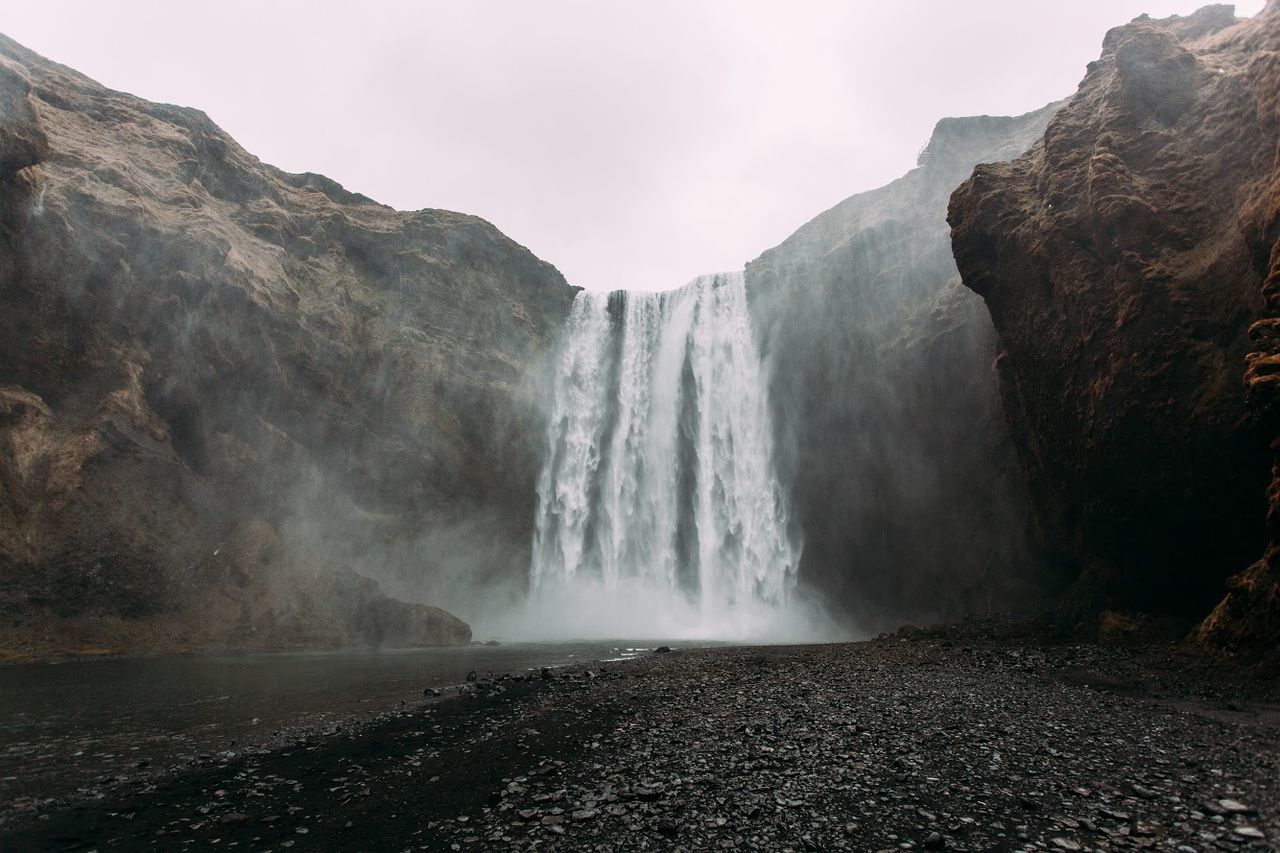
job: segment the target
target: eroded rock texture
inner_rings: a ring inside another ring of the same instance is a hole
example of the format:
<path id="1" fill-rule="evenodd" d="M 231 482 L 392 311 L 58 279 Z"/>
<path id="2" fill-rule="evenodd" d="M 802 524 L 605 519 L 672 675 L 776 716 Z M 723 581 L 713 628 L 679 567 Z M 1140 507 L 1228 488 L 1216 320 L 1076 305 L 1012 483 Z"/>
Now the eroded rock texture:
<path id="1" fill-rule="evenodd" d="M 1199 628 L 1197 637 L 1211 645 L 1251 655 L 1280 656 L 1280 4 L 1272 2 L 1267 9 L 1269 29 L 1258 37 L 1256 52 L 1249 60 L 1250 89 L 1260 124 L 1272 139 L 1272 157 L 1260 153 L 1255 162 L 1257 173 L 1238 193 L 1241 230 L 1252 253 L 1254 266 L 1266 275 L 1262 285 L 1263 317 L 1248 329 L 1251 348 L 1246 357 L 1245 382 L 1247 408 L 1260 435 L 1268 442 L 1272 457 L 1272 477 L 1267 493 L 1266 523 L 1269 542 L 1264 557 L 1228 581 L 1228 594 Z"/>
<path id="2" fill-rule="evenodd" d="M 940 121 L 916 169 L 883 188 L 853 196 L 806 224 L 786 241 L 747 266 L 748 294 L 770 372 L 780 474 L 790 490 L 795 523 L 803 533 L 802 580 L 823 590 L 865 630 L 878 631 L 910 621 L 988 614 L 1033 603 L 1045 582 L 1026 547 L 1026 493 L 1002 417 L 994 372 L 994 332 L 981 300 L 962 286 L 951 255 L 946 216 L 947 197 L 977 162 L 1017 156 L 1038 139 L 1057 104 L 1024 116 L 952 118 Z"/>
<path id="3" fill-rule="evenodd" d="M 1274 1 L 1256 19 L 1237 21 L 1230 6 L 1210 6 L 1187 18 L 1138 19 L 1107 34 L 1101 57 L 1031 151 L 1014 161 L 979 166 L 952 198 L 949 213 L 956 259 L 966 285 L 984 297 L 999 335 L 1001 392 L 1019 457 L 1026 468 L 1041 541 L 1059 561 L 1082 569 L 1076 588 L 1082 604 L 1198 616 L 1222 596 L 1224 580 L 1264 549 L 1265 492 L 1270 456 L 1252 421 L 1261 420 L 1266 440 L 1280 434 L 1270 417 L 1272 337 L 1272 299 L 1277 267 L 1277 142 L 1280 138 L 1280 9 Z M 1275 635 L 1275 571 L 1269 558 L 1238 580 L 1213 633 L 1225 637 L 1253 620 L 1268 620 Z M 1242 374 L 1249 353 L 1249 401 Z"/>
<path id="4" fill-rule="evenodd" d="M 524 581 L 540 431 L 530 382 L 573 296 L 557 271 L 476 217 L 441 211 L 396 212 L 319 176 L 286 174 L 255 159 L 198 111 L 153 103 L 107 89 L 0 36 L 0 615 L 8 635 L 33 645 L 169 645 L 187 643 L 458 642 L 470 635 L 465 625 L 440 611 L 387 598 L 365 575 L 405 598 L 450 602 L 472 587 Z"/>

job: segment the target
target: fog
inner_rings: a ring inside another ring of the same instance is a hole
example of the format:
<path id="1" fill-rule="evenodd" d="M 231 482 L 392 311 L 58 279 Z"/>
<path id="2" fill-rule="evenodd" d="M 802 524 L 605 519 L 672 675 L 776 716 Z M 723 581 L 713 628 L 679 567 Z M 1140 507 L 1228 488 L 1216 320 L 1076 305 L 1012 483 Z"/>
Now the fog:
<path id="1" fill-rule="evenodd" d="M 8 35 L 111 86 L 152 99 L 201 108 L 253 153 L 286 170 L 318 172 L 398 209 L 443 208 L 481 215 L 561 269 L 572 283 L 595 289 L 667 290 L 710 270 L 735 268 L 847 195 L 884 184 L 910 169 L 936 118 L 947 115 L 1019 115 L 1072 91 L 1108 29 L 1144 12 L 1158 17 L 1195 10 L 1198 0 L 1089 0 L 1067 3 L 991 0 L 865 4 L 822 0 L 785 4 L 720 0 L 663 0 L 631 5 L 590 0 L 326 3 L 293 1 L 264 4 L 241 0 L 201 6 L 146 0 L 10 4 L 0 25 Z M 1238 3 L 1242 15 L 1261 9 L 1261 0 Z"/>
<path id="2" fill-rule="evenodd" d="M 518 605 L 477 620 L 478 635 L 520 640 L 565 640 L 570 639 L 701 640 L 727 642 L 776 643 L 834 642 L 865 638 L 865 634 L 847 620 L 833 617 L 826 602 L 811 589 L 801 588 L 781 606 L 748 599 L 730 611 L 723 611 L 710 618 L 698 600 L 650 582 L 631 580 L 610 584 L 594 578 L 570 584 L 552 584 L 536 590 Z"/>
<path id="3" fill-rule="evenodd" d="M 873 633 L 903 624 L 1037 609 L 1053 588 L 1054 577 L 1037 563 L 1025 488 L 1004 421 L 997 388 L 995 335 L 982 299 L 961 285 L 951 253 L 945 214 L 947 197 L 976 163 L 1015 157 L 1035 143 L 1057 106 L 1053 105 L 1019 118 L 965 118 L 940 120 L 917 168 L 881 188 L 852 197 L 813 219 L 783 244 L 764 253 L 747 267 L 747 281 L 767 371 L 776 429 L 777 467 L 806 540 L 800 580 L 824 593 L 847 621 Z"/>
<path id="4" fill-rule="evenodd" d="M 751 6 L 738 18 L 717 5 L 658 6 L 651 19 L 561 4 L 545 14 L 487 4 L 430 9 L 435 76 L 416 51 L 392 50 L 425 19 L 407 8 L 365 18 L 348 33 L 352 53 L 282 95 L 280 69 L 299 74 L 317 50 L 289 53 L 343 20 L 330 14 L 294 21 L 274 6 L 259 26 L 228 29 L 220 18 L 190 32 L 189 57 L 163 85 L 153 64 L 137 90 L 154 96 L 198 65 L 224 85 L 246 69 L 212 63 L 201 40 L 219 32 L 262 84 L 239 92 L 247 105 L 269 92 L 278 108 L 266 139 L 246 123 L 246 144 L 289 168 L 323 168 L 355 188 L 407 207 L 429 204 L 485 213 L 548 259 L 601 269 L 597 290 L 578 295 L 551 266 L 475 218 L 437 211 L 398 215 L 315 175 L 276 172 L 197 113 L 116 95 L 24 56 L 34 83 L 0 65 L 0 95 L 20 106 L 9 119 L 57 153 L 36 152 L 3 191 L 4 392 L 17 394 L 40 445 L 73 460 L 49 500 L 78 495 L 37 537 L 17 519 L 3 532 L 22 544 L 34 601 L 50 600 L 67 612 L 150 617 L 199 602 L 198 623 L 240 643 L 423 642 L 412 625 L 459 631 L 429 640 L 456 642 L 466 626 L 380 596 L 445 608 L 491 636 L 814 640 L 866 635 L 908 621 L 951 619 L 1034 606 L 1053 592 L 1053 575 L 1036 562 L 1035 531 L 997 393 L 994 334 L 982 300 L 959 284 L 945 224 L 946 198 L 977 162 L 1014 157 L 1036 142 L 1055 107 L 1014 119 L 944 119 L 906 145 L 893 129 L 902 116 L 976 111 L 975 101 L 1028 83 L 1035 75 L 1004 74 L 992 89 L 957 95 L 943 66 L 906 62 L 907 55 L 953 56 L 940 28 L 984 35 L 1002 6 L 916 22 L 815 4 L 784 20 Z M 914 152 L 901 177 L 814 213 L 872 178 L 880 147 Z M 842 65 L 868 31 L 899 52 L 873 54 L 900 76 Z M 116 52 L 144 65 L 166 37 L 135 46 L 116 20 Z M 328 105 L 326 134 L 290 111 L 322 93 Z M 360 153 L 349 160 L 310 163 L 317 137 Z M 706 269 L 743 269 L 651 296 Z M 1077 68 L 1098 53 L 1101 25 L 1071 62 Z M 92 63 L 40 44 L 35 45 L 124 87 Z M 207 90 L 212 115 L 232 126 L 236 113 Z M 583 337 L 572 306 L 589 306 L 596 331 Z M 99 453 L 79 484 L 82 446 Z M 840 136 L 873 114 L 875 132 Z M 527 236 L 503 218 L 529 214 Z M 1000 61 L 1019 68 L 1015 38 Z M 153 35 L 181 18 L 156 14 Z M 849 146 L 831 161 L 824 146 Z"/>
<path id="5" fill-rule="evenodd" d="M 803 534 L 790 520 L 785 491 L 774 468 L 772 412 L 741 271 L 702 276 L 679 289 L 656 294 L 640 292 L 578 293 L 563 334 L 549 400 L 532 556 L 530 601 L 518 630 L 605 637 L 619 636 L 715 639 L 794 641 L 849 636 L 848 625 L 838 632 L 809 591 L 796 589 Z"/>

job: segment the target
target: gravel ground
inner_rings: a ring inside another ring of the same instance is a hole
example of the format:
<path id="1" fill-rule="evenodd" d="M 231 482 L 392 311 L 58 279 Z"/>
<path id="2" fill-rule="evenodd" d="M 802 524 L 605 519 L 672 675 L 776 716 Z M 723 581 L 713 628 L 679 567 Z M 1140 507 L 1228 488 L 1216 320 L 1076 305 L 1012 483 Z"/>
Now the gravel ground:
<path id="1" fill-rule="evenodd" d="M 1169 647 L 1114 648 L 1054 645 L 994 638 L 974 629 L 951 628 L 858 644 L 675 651 L 643 659 L 463 685 L 463 695 L 282 748 L 224 757 L 165 776 L 127 780 L 84 800 L 10 818 L 0 828 L 1 850 L 53 849 L 452 850 L 833 850 L 949 849 L 954 850 L 1274 850 L 1280 842 L 1280 683 L 1274 675 L 1224 668 Z"/>

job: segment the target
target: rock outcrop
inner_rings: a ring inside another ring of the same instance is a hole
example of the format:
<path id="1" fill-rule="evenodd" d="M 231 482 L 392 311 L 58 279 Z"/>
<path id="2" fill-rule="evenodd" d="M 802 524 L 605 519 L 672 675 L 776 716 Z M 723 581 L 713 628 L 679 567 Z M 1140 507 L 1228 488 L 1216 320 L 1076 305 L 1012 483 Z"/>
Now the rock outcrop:
<path id="1" fill-rule="evenodd" d="M 780 474 L 790 491 L 795 524 L 803 531 L 802 581 L 821 589 L 866 631 L 880 631 L 910 621 L 980 615 L 1032 604 L 1044 585 L 1026 545 L 1026 493 L 1001 414 L 994 370 L 994 332 L 980 300 L 962 286 L 951 255 L 946 217 L 947 198 L 978 162 L 1017 156 L 1038 139 L 1057 104 L 1024 116 L 953 118 L 940 121 L 916 169 L 885 187 L 851 197 L 815 219 L 746 267 L 753 315 L 770 372 Z"/>
<path id="2" fill-rule="evenodd" d="M 452 603 L 474 588 L 525 582 L 541 427 L 533 381 L 574 294 L 558 272 L 478 218 L 438 210 L 395 212 L 315 174 L 290 175 L 260 162 L 196 110 L 157 104 L 109 90 L 0 36 L 0 644 L 96 646 L 466 641 L 470 630 L 444 612 L 390 598 L 368 579 L 405 598 Z"/>
<path id="3" fill-rule="evenodd" d="M 1186 18 L 1138 19 L 1107 34 L 1100 59 L 1091 63 L 1077 93 L 1050 122 L 1042 140 L 1017 160 L 980 166 L 952 197 L 949 213 L 957 262 L 966 285 L 984 297 L 999 335 L 1000 388 L 1015 445 L 1028 477 L 1040 542 L 1059 563 L 1078 570 L 1075 603 L 1088 608 L 1110 607 L 1196 618 L 1222 597 L 1224 580 L 1263 551 L 1265 494 L 1271 455 L 1266 445 L 1280 434 L 1273 417 L 1277 260 L 1280 118 L 1280 9 L 1274 1 L 1254 19 L 1239 21 L 1230 6 L 1210 6 Z M 1277 636 L 1275 550 L 1232 584 L 1234 589 L 1202 633 L 1225 645 Z"/>

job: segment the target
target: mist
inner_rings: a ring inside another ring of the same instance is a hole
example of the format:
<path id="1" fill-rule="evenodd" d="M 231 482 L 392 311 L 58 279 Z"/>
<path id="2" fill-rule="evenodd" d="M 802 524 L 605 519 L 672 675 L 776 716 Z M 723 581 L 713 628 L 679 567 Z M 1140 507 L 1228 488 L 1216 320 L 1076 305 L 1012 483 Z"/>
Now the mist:
<path id="1" fill-rule="evenodd" d="M 11 513 L 1 526 L 12 572 L 11 596 L 91 643 L 119 617 L 144 619 L 155 643 L 276 645 L 411 644 L 466 641 L 471 629 L 437 605 L 478 600 L 485 588 L 497 599 L 509 579 L 517 595 L 527 569 L 540 427 L 539 373 L 574 292 L 556 271 L 476 217 L 444 212 L 397 213 L 318 175 L 291 175 L 262 164 L 200 113 L 114 93 L 5 39 L 5 53 L 28 70 L 0 75 L 7 125 L 27 145 L 5 163 L 21 172 L 5 185 L 4 364 L 16 449 L 2 484 L 14 505 L 47 508 Z"/>
<path id="2" fill-rule="evenodd" d="M 754 644 L 826 643 L 862 639 L 867 635 L 845 620 L 833 618 L 825 601 L 809 589 L 799 588 L 780 605 L 750 599 L 729 610 L 709 615 L 697 597 L 649 582 L 631 579 L 610 583 L 596 577 L 569 583 L 555 582 L 535 589 L 517 606 L 476 623 L 478 635 L 511 640 L 536 641 L 598 639 L 650 642 L 671 641 L 711 641 Z"/>
<path id="3" fill-rule="evenodd" d="M 961 285 L 948 245 L 945 199 L 979 162 L 1015 157 L 1038 140 L 1058 104 L 1010 118 L 943 118 L 903 176 L 839 202 L 786 237 L 766 240 L 737 211 L 768 208 L 795 227 L 814 211 L 743 180 L 730 198 L 710 189 L 720 221 L 681 220 L 682 199 L 646 221 L 682 224 L 683 238 L 655 242 L 645 257 L 746 272 L 672 279 L 645 260 L 619 264 L 606 289 L 581 291 L 549 263 L 480 217 L 434 209 L 402 213 L 319 174 L 282 172 L 248 151 L 203 113 L 114 92 L 6 41 L 25 72 L 7 72 L 6 92 L 29 147 L 9 188 L 9 327 L 45 327 L 34 349 L 13 348 L 8 379 L 18 389 L 43 459 L 74 458 L 91 499 L 71 500 L 80 480 L 41 485 L 66 515 L 9 525 L 23 566 L 74 566 L 96 550 L 114 554 L 102 588 L 154 591 L 141 604 L 119 593 L 120 606 L 158 615 L 216 600 L 216 635 L 270 643 L 317 632 L 336 642 L 397 642 L 369 613 L 397 601 L 425 619 L 430 607 L 497 636 L 598 636 L 615 626 L 702 638 L 866 636 L 908 621 L 931 622 L 1035 607 L 1054 591 L 1055 572 L 1040 564 L 1025 485 L 1000 407 L 994 331 L 980 299 Z M 664 6 L 647 26 L 671 26 L 673 64 L 654 64 L 648 54 L 620 58 L 617 99 L 655 106 L 697 43 L 703 64 L 762 79 L 725 50 L 729 31 L 756 45 L 772 15 L 756 9 L 731 22 L 710 5 L 687 12 Z M 648 174 L 688 178 L 688 165 L 611 113 L 588 142 Z M 787 82 L 800 114 L 774 114 L 767 86 L 752 122 L 798 126 L 843 146 L 832 117 L 859 114 L 817 103 L 833 93 Z M 726 82 L 707 70 L 673 106 L 711 124 L 748 106 L 716 99 Z M 705 138 L 686 133 L 694 160 L 765 144 L 729 123 Z M 818 3 L 784 28 L 780 51 L 801 35 L 849 24 L 844 13 Z M 564 223 L 569 180 L 541 214 L 547 226 L 623 258 L 627 251 Z M 828 55 L 820 69 L 883 106 L 897 89 L 863 89 Z M 449 133 L 467 127 L 465 109 L 428 86 Z M 32 594 L 71 615 L 92 607 L 96 586 L 65 602 L 43 588 Z M 515 147 L 498 126 L 484 125 L 478 157 Z M 854 190 L 863 179 L 832 168 L 821 176 L 826 192 Z M 731 166 L 736 175 L 797 156 L 803 146 Z M 631 19 L 583 12 L 580 25 L 614 32 Z M 557 143 L 531 123 L 528 151 L 547 158 Z M 441 34 L 476 13 L 438 10 Z M 552 64 L 530 82 L 550 90 L 564 70 Z M 491 95 L 507 77 L 467 77 Z M 863 135 L 858 151 L 873 151 L 892 136 Z M 422 162 L 458 165 L 462 155 L 438 157 L 427 147 Z M 646 211 L 653 198 L 631 192 L 630 211 Z M 643 231 L 600 220 L 616 237 Z M 594 103 L 597 93 L 572 90 L 574 104 Z M 586 161 L 574 180 L 587 181 L 600 166 Z M 577 57 L 586 67 L 606 61 L 593 50 Z M 720 264 L 725 233 L 738 253 Z M 637 79 L 639 67 L 661 70 L 652 81 Z M 511 35 L 478 51 L 487 60 Z M 922 104 L 947 95 L 926 87 Z"/>
<path id="4" fill-rule="evenodd" d="M 8 10 L 0 40 L 0 756 L 0 848 L 432 850 L 758 850 L 1271 849 L 1280 833 L 1274 712 L 1280 699 L 1280 129 L 1280 1 L 1194 11 L 1188 0 L 867 4 L 712 0 L 250 4 L 49 1 Z"/>
<path id="5" fill-rule="evenodd" d="M 1037 560 L 1025 486 L 1005 425 L 998 393 L 994 333 L 981 299 L 961 286 L 950 252 L 944 210 L 950 190 L 979 162 L 1014 157 L 1035 142 L 1059 103 L 1016 118 L 978 117 L 940 120 L 915 169 L 884 187 L 846 199 L 746 266 L 748 290 L 768 375 L 777 434 L 778 469 L 807 542 L 799 576 L 826 595 L 850 621 L 874 633 L 907 622 L 921 623 L 1039 609 L 1054 587 L 1054 577 Z"/>
<path id="6" fill-rule="evenodd" d="M 666 292 L 578 293 L 566 324 L 549 397 L 548 430 L 538 490 L 529 608 L 516 617 L 520 633 L 749 640 L 765 637 L 795 640 L 837 636 L 834 624 L 796 583 L 803 533 L 791 524 L 785 494 L 775 474 L 771 411 L 747 303 L 744 276 L 739 272 L 702 276 L 682 288 Z"/>

